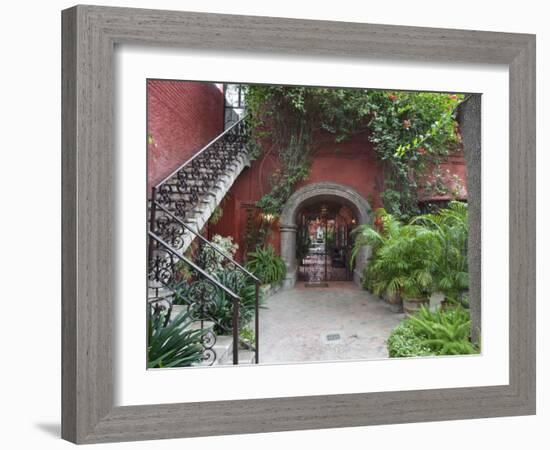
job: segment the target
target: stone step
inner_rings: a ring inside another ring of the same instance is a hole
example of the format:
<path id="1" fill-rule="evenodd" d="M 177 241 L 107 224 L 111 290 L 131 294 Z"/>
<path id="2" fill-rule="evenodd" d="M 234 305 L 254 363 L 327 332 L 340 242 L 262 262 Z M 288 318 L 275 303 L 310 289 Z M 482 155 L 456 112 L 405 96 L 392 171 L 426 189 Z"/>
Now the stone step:
<path id="1" fill-rule="evenodd" d="M 233 337 L 230 335 L 216 335 L 216 342 L 212 348 L 216 355 L 216 359 L 213 365 L 233 365 Z M 249 365 L 255 363 L 255 355 L 253 351 L 243 349 L 239 349 L 239 365 Z M 174 318 L 180 313 L 187 310 L 186 305 L 173 305 L 172 309 L 171 320 Z M 214 323 L 209 321 L 203 321 L 202 326 L 203 329 L 213 328 Z M 201 329 L 201 322 L 197 321 L 191 325 L 191 329 Z M 211 365 L 207 362 L 199 364 L 202 365 Z"/>
<path id="2" fill-rule="evenodd" d="M 208 221 L 210 217 L 227 193 L 244 168 L 250 165 L 249 158 L 240 154 L 237 159 L 226 167 L 225 173 L 218 177 L 215 187 L 206 192 L 199 192 L 197 201 L 190 203 L 189 207 L 185 214 L 184 222 L 195 230 L 201 230 Z M 183 236 L 184 243 L 180 250 L 183 255 L 189 246 L 194 239 L 193 233 L 185 232 Z M 185 199 L 186 200 L 190 198 L 190 194 L 185 194 L 175 193 L 170 195 L 170 199 L 174 201 Z M 173 204 L 166 208 L 174 213 Z"/>
<path id="3" fill-rule="evenodd" d="M 250 365 L 255 363 L 255 353 L 249 350 L 239 350 L 239 365 Z"/>
<path id="4" fill-rule="evenodd" d="M 221 365 L 232 364 L 233 352 L 233 340 L 232 336 L 218 335 L 216 341 L 216 343 L 213 348 L 216 353 L 216 360 L 215 365 Z"/>

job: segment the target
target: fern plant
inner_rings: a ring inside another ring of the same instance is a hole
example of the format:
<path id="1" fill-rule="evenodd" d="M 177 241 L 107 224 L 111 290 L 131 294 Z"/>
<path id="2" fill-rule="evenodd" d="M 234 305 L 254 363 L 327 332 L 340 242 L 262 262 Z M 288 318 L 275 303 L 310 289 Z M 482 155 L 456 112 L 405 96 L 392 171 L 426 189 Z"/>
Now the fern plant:
<path id="1" fill-rule="evenodd" d="M 426 297 L 433 286 L 433 278 L 430 263 L 430 254 L 433 250 L 429 244 L 431 231 L 419 225 L 411 224 L 404 225 L 383 209 L 378 209 L 377 218 L 380 228 L 379 230 L 369 225 L 363 225 L 354 230 L 355 242 L 352 254 L 352 263 L 361 248 L 369 245 L 373 250 L 373 256 L 370 260 L 365 276 L 370 279 L 366 282 L 372 289 L 375 294 L 402 295 L 409 297 Z"/>
<path id="2" fill-rule="evenodd" d="M 423 337 L 422 343 L 427 346 L 438 355 L 456 355 L 477 353 L 477 350 L 470 341 L 471 324 L 469 311 L 459 306 L 447 309 L 439 309 L 435 312 L 431 312 L 428 308 L 422 307 L 418 313 L 408 319 L 409 323 L 416 334 Z"/>
<path id="3" fill-rule="evenodd" d="M 276 254 L 274 249 L 271 245 L 264 247 L 259 247 L 253 252 L 248 253 L 248 257 L 247 268 L 265 284 L 281 282 L 286 273 L 286 267 L 281 257 Z"/>
<path id="4" fill-rule="evenodd" d="M 409 297 L 424 297 L 434 290 L 441 290 L 449 300 L 458 300 L 460 293 L 468 288 L 469 281 L 467 255 L 468 225 L 468 212 L 466 203 L 450 202 L 449 207 L 434 214 L 427 214 L 416 217 L 409 224 L 403 224 L 383 209 L 376 210 L 377 226 L 363 225 L 354 230 L 355 240 L 352 258 L 365 246 L 372 247 L 373 253 L 365 272 L 364 285 L 377 294 L 385 293 L 390 295 L 399 294 Z"/>
<path id="5" fill-rule="evenodd" d="M 203 348 L 202 341 L 207 330 L 191 329 L 193 319 L 190 312 L 182 312 L 170 322 L 168 312 L 156 312 L 150 307 L 148 326 L 148 368 L 155 368 L 182 367 L 194 365 L 201 362 L 203 358 Z"/>
<path id="6" fill-rule="evenodd" d="M 430 232 L 430 245 L 433 250 L 430 260 L 431 268 L 437 288 L 444 293 L 447 299 L 456 302 L 459 298 L 461 292 L 468 289 L 469 283 L 467 250 L 468 232 L 468 213 L 467 204 L 455 201 L 450 203 L 448 208 L 440 210 L 437 214 L 425 214 L 414 219 L 413 223 L 421 225 Z"/>
<path id="7" fill-rule="evenodd" d="M 460 306 L 447 309 L 442 309 L 432 312 L 424 306 L 414 315 L 402 321 L 400 325 L 393 330 L 387 342 L 389 357 L 427 356 L 432 355 L 461 355 L 478 353 L 479 349 L 470 342 L 471 324 L 469 312 Z"/>

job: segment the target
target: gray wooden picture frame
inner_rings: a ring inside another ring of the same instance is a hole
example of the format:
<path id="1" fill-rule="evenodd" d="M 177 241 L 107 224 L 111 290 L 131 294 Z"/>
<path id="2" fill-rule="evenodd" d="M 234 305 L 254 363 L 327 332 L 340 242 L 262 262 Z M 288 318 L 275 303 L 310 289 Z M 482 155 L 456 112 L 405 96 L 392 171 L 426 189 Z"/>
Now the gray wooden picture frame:
<path id="1" fill-rule="evenodd" d="M 89 6 L 76 6 L 62 12 L 62 197 L 63 214 L 62 223 L 62 438 L 78 443 L 87 443 L 265 432 L 535 414 L 535 39 L 534 35 L 318 21 Z M 209 402 L 114 407 L 113 398 L 113 325 L 115 270 L 113 255 L 114 162 L 113 125 L 113 54 L 115 45 L 125 43 L 201 49 L 263 52 L 267 54 L 301 54 L 334 57 L 407 59 L 417 61 L 505 64 L 509 67 L 510 107 L 510 212 L 509 385 L 495 386 Z"/>

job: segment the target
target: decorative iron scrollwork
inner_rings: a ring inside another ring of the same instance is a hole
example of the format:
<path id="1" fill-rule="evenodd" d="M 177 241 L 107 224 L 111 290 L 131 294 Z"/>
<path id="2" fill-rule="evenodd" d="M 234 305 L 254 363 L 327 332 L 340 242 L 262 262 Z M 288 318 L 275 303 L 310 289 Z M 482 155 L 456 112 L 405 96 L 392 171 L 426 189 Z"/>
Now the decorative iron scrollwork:
<path id="1" fill-rule="evenodd" d="M 183 305 L 204 331 L 202 339 L 204 365 L 213 365 L 216 360 L 215 345 L 218 333 L 233 334 L 235 343 L 238 337 L 242 314 L 237 294 L 245 278 L 250 276 L 259 284 L 259 280 L 226 255 L 220 253 L 214 245 L 198 235 L 198 230 L 192 229 L 193 217 L 201 208 L 201 202 L 208 203 L 223 175 L 229 172 L 247 154 L 248 128 L 244 118 L 223 133 L 170 176 L 154 188 L 150 204 L 149 252 L 148 260 L 149 302 L 158 304 L 157 308 L 172 308 L 173 304 Z M 224 279 L 219 278 L 219 267 L 223 267 Z M 234 353 L 234 363 L 238 362 L 238 354 Z M 256 289 L 256 308 L 258 304 L 258 290 Z M 239 352 L 235 345 L 234 352 Z"/>
<path id="2" fill-rule="evenodd" d="M 216 140 L 202 150 L 190 161 L 156 187 L 154 200 L 159 204 L 178 217 L 185 220 L 192 216 L 195 209 L 199 206 L 200 200 L 213 191 L 221 175 L 228 171 L 230 165 L 234 164 L 237 160 L 247 154 L 246 145 L 248 138 L 248 129 L 245 118 L 227 130 Z"/>

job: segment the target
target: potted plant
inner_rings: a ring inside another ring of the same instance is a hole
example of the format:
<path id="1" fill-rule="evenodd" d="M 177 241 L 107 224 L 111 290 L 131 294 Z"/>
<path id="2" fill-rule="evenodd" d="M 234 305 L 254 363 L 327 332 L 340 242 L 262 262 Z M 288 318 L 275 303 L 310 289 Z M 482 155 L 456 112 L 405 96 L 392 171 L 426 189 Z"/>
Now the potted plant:
<path id="1" fill-rule="evenodd" d="M 432 238 L 429 231 L 425 227 L 415 224 L 403 224 L 390 214 L 381 209 L 377 213 L 377 229 L 369 225 L 363 225 L 357 229 L 354 250 L 352 256 L 355 256 L 361 247 L 368 245 L 373 248 L 373 256 L 369 262 L 369 267 L 365 274 L 370 277 L 368 283 L 374 293 L 378 295 L 384 295 L 394 310 L 398 310 L 401 303 L 405 312 L 410 313 L 415 311 L 423 304 L 427 303 L 434 282 L 431 271 L 429 242 Z"/>
<path id="2" fill-rule="evenodd" d="M 431 271 L 434 276 L 434 285 L 444 296 L 444 300 L 440 303 L 443 308 L 465 303 L 462 299 L 467 297 L 469 282 L 467 251 L 468 229 L 468 213 L 467 204 L 459 202 L 450 202 L 448 208 L 442 209 L 436 214 L 428 214 L 417 217 L 414 222 L 423 225 L 429 232 L 431 242 L 429 243 L 431 251 L 430 259 L 431 263 Z"/>
<path id="3" fill-rule="evenodd" d="M 281 285 L 281 283 L 286 274 L 286 267 L 282 259 L 275 251 L 271 244 L 263 247 L 257 247 L 255 251 L 248 253 L 246 266 L 249 271 L 259 278 L 266 289 L 266 297 L 272 295 Z"/>

